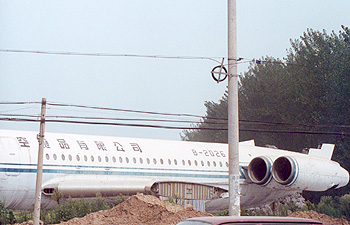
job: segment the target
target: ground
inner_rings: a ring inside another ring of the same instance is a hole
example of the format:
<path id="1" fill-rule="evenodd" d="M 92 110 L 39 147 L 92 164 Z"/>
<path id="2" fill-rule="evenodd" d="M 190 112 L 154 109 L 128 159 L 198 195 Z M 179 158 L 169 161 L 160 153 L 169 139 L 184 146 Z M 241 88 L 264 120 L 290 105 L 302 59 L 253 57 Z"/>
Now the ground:
<path id="1" fill-rule="evenodd" d="M 139 194 L 131 197 L 122 203 L 111 209 L 92 213 L 81 218 L 75 218 L 66 222 L 62 222 L 61 225 L 83 225 L 87 224 L 94 225 L 121 224 L 136 225 L 175 224 L 187 218 L 203 216 L 213 216 L 210 214 L 194 210 L 192 206 L 189 205 L 184 207 L 180 205 L 173 204 L 161 200 L 154 196 Z M 350 224 L 346 219 L 333 218 L 323 214 L 320 214 L 314 211 L 300 211 L 292 214 L 291 217 L 311 218 L 322 222 L 326 225 L 350 225 Z M 31 223 L 24 223 L 20 225 L 26 225 Z"/>

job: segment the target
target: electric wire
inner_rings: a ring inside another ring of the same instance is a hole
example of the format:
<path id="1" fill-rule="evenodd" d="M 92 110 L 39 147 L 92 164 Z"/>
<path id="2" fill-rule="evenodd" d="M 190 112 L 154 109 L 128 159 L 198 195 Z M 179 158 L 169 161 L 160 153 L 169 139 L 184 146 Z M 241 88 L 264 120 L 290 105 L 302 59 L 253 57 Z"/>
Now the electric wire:
<path id="1" fill-rule="evenodd" d="M 221 57 L 211 57 L 189 56 L 176 56 L 154 55 L 150 55 L 132 54 L 128 54 L 106 53 L 93 53 L 75 52 L 71 52 L 49 51 L 28 50 L 4 49 L 0 49 L 0 52 L 19 53 L 28 53 L 37 54 L 58 55 L 78 56 L 82 56 L 109 57 L 129 57 L 146 58 L 165 59 L 169 59 L 190 60 L 210 60 L 219 63 L 221 62 L 215 59 L 216 58 L 223 58 Z"/>
<path id="2" fill-rule="evenodd" d="M 154 118 L 150 119 L 130 118 L 102 117 L 97 117 L 93 116 L 88 117 L 78 116 L 56 115 L 47 115 L 47 118 L 56 118 L 46 120 L 46 122 L 67 123 L 87 124 L 104 125 L 129 126 L 171 129 L 196 130 L 202 129 L 203 130 L 220 130 L 224 131 L 228 129 L 225 127 L 227 119 L 221 118 L 211 118 L 190 114 L 163 113 L 137 110 L 131 110 L 112 108 L 71 104 L 55 103 L 48 102 L 47 104 L 52 106 L 53 108 L 56 106 L 61 107 L 80 108 L 98 110 L 118 111 L 131 113 L 146 114 L 161 116 L 193 117 L 202 119 L 199 121 L 176 119 L 164 119 Z M 245 120 L 240 120 L 240 124 L 249 125 L 277 126 L 278 127 L 291 127 L 322 128 L 329 128 L 334 129 L 336 128 L 341 129 L 350 128 L 350 125 L 323 125 L 299 124 L 276 122 L 269 122 Z M 257 129 L 257 128 L 252 129 L 242 128 L 241 131 L 259 132 L 282 133 L 291 133 L 314 134 L 342 135 L 348 136 L 349 133 L 342 131 L 327 132 L 325 131 L 298 131 Z M 38 122 L 40 115 L 18 114 L 10 114 L 0 113 L 4 118 L 0 118 L 0 120 L 7 121 Z M 171 126 L 148 124 L 125 123 L 105 122 L 98 122 L 98 120 L 104 120 L 138 122 L 149 122 L 190 123 L 192 124 L 189 126 Z M 0 104 L 22 105 L 25 104 L 39 104 L 42 102 L 0 102 Z M 224 127 L 212 127 L 200 126 L 201 124 L 210 125 L 224 125 Z M 17 118 L 19 117 L 27 117 L 25 118 Z M 38 118 L 36 119 L 28 119 L 30 118 Z M 91 120 L 89 121 L 83 121 L 85 120 Z"/>
<path id="3" fill-rule="evenodd" d="M 170 129 L 193 130 L 210 130 L 223 131 L 227 131 L 227 128 L 204 127 L 191 127 L 169 126 L 156 125 L 142 124 L 137 124 L 115 123 L 100 122 L 88 121 L 65 120 L 64 120 L 45 120 L 45 122 L 51 123 L 68 123 L 75 124 L 98 125 L 104 125 L 119 126 L 138 127 L 157 128 L 166 129 Z M 275 130 L 255 129 L 240 129 L 240 131 L 247 132 L 277 133 L 292 134 L 310 134 L 325 135 L 346 136 L 350 136 L 350 133 L 342 132 L 337 132 L 315 131 L 301 131 L 279 130 Z M 0 118 L 0 121 L 6 121 L 27 122 L 40 122 L 40 119 L 30 119 L 12 118 L 8 117 L 6 118 Z"/>

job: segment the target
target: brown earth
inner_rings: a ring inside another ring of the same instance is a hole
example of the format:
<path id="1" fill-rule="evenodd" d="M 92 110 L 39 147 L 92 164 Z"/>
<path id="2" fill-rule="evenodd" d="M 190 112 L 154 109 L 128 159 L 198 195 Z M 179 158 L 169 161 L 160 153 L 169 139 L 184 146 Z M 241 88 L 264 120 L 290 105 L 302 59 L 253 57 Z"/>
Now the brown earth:
<path id="1" fill-rule="evenodd" d="M 109 210 L 104 210 L 87 215 L 81 218 L 75 218 L 68 221 L 60 223 L 62 225 L 83 225 L 87 224 L 94 225 L 121 224 L 126 224 L 135 225 L 142 224 L 146 225 L 171 224 L 175 224 L 187 218 L 203 216 L 213 216 L 210 214 L 194 210 L 192 206 L 189 205 L 185 207 L 167 202 L 161 200 L 154 196 L 139 194 L 131 197 L 122 203 Z M 333 218 L 324 214 L 320 214 L 314 211 L 299 211 L 291 214 L 290 217 L 310 218 L 321 222 L 326 225 L 350 225 L 350 224 L 347 220 L 339 218 Z M 31 223 L 22 223 L 21 225 L 33 224 Z"/>
<path id="2" fill-rule="evenodd" d="M 312 219 L 319 221 L 326 225 L 350 225 L 350 222 L 342 218 L 333 218 L 327 215 L 318 213 L 314 211 L 310 210 L 312 211 L 301 211 L 295 212 L 290 215 L 290 217 L 296 217 Z"/>
<path id="3" fill-rule="evenodd" d="M 105 210 L 93 213 L 81 218 L 75 218 L 66 222 L 62 222 L 61 225 L 82 225 L 89 224 L 93 225 L 116 224 L 128 224 L 132 225 L 141 224 L 147 225 L 164 224 L 175 224 L 187 218 L 202 216 L 213 216 L 210 214 L 194 210 L 191 206 L 184 207 L 180 205 L 177 205 L 161 200 L 154 196 L 139 194 L 131 197 L 122 203 L 109 210 Z"/>

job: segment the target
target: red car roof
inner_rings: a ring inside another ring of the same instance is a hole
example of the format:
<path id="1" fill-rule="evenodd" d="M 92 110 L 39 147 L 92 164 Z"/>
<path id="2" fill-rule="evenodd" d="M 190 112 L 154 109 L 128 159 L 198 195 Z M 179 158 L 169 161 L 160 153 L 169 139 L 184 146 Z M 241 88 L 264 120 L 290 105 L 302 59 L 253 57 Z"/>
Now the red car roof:
<path id="1" fill-rule="evenodd" d="M 215 217 L 199 217 L 187 219 L 184 221 L 196 221 L 209 222 L 214 225 L 229 223 L 254 223 L 261 224 L 268 223 L 281 224 L 285 223 L 298 224 L 323 224 L 320 222 L 315 220 L 302 218 L 288 217 L 284 217 L 262 216 L 242 216 L 238 217 L 234 216 L 219 216 Z"/>

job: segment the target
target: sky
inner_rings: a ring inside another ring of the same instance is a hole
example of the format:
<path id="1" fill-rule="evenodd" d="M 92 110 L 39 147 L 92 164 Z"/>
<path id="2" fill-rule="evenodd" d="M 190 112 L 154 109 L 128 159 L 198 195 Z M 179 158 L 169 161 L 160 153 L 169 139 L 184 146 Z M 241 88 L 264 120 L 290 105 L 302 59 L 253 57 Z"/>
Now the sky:
<path id="1" fill-rule="evenodd" d="M 219 64 L 207 57 L 218 61 L 227 56 L 227 0 L 127 0 L 52 0 L 48 1 L 30 0 L 0 0 L 0 50 L 14 50 L 47 52 L 100 53 L 112 54 L 121 56 L 104 56 L 64 55 L 9 52 L 0 51 L 0 102 L 40 102 L 42 98 L 46 98 L 48 102 L 178 114 L 205 115 L 204 101 L 218 101 L 223 95 L 227 85 L 227 81 L 217 84 L 211 77 L 210 71 Z M 298 39 L 308 28 L 339 32 L 341 25 L 350 26 L 350 1 L 346 0 L 327 1 L 323 0 L 299 0 L 291 1 L 269 0 L 237 0 L 237 32 L 238 56 L 249 60 L 267 56 L 283 59 L 290 47 L 290 40 Z M 140 128 L 120 126 L 85 125 L 54 123 L 46 123 L 46 131 L 102 135 L 180 140 L 181 129 Z M 97 116 L 129 119 L 134 118 L 146 118 L 144 114 L 110 111 L 86 110 L 81 108 L 48 106 L 46 115 L 57 116 L 69 115 L 82 116 Z M 30 105 L 0 105 L 0 114 L 40 114 L 40 103 Z M 0 129 L 39 130 L 39 123 L 0 121 Z M 238 71 L 242 73 L 247 70 L 249 63 L 239 64 Z M 144 57 L 137 57 L 129 55 L 148 56 L 168 56 L 174 58 Z M 164 119 L 159 115 L 150 115 L 154 119 Z M 172 126 L 184 126 L 181 124 L 172 123 Z M 185 117 L 172 116 L 177 120 Z M 184 118 L 191 120 L 199 120 L 194 118 Z"/>

